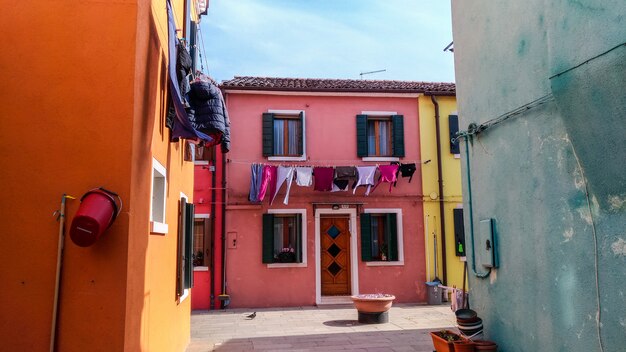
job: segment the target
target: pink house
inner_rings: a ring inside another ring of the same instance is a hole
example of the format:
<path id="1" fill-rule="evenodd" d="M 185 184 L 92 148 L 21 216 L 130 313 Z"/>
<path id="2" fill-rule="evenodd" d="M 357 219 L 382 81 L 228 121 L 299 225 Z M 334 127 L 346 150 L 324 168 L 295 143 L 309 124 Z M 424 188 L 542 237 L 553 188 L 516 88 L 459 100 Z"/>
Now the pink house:
<path id="1" fill-rule="evenodd" d="M 221 84 L 230 116 L 232 144 L 238 146 L 230 152 L 226 161 L 225 278 L 230 307 L 261 307 L 317 305 L 350 302 L 349 296 L 362 293 L 391 293 L 397 297 L 396 302 L 424 302 L 428 299 L 425 285 L 426 271 L 421 173 L 418 96 L 423 95 L 454 95 L 454 84 L 424 82 L 236 77 Z"/>

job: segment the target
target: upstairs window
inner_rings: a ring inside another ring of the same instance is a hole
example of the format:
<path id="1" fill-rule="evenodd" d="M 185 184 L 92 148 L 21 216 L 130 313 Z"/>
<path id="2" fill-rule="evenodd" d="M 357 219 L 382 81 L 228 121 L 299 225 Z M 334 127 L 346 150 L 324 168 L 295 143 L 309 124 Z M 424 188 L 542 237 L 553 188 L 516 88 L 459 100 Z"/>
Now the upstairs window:
<path id="1" fill-rule="evenodd" d="M 392 114 L 385 115 L 381 114 L 376 114 L 368 115 L 362 114 L 357 116 L 357 155 L 360 157 L 405 157 L 404 146 L 404 137 L 403 116 Z"/>
<path id="2" fill-rule="evenodd" d="M 291 210 L 284 213 L 276 209 L 273 213 L 263 214 L 263 244 L 262 257 L 263 263 L 304 263 L 305 252 L 304 247 L 305 230 L 303 230 L 303 224 L 304 210 L 297 212 Z"/>
<path id="3" fill-rule="evenodd" d="M 305 160 L 305 151 L 304 130 L 305 128 L 303 111 L 271 111 L 263 114 L 262 141 L 263 139 L 263 156 L 267 157 L 271 160 Z"/>

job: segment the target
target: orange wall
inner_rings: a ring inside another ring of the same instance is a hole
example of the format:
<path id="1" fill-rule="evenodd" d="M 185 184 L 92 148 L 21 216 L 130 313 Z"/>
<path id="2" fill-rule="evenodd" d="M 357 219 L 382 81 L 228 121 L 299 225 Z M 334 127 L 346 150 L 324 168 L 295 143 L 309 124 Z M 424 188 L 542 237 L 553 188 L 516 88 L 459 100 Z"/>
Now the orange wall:
<path id="1" fill-rule="evenodd" d="M 60 351 L 88 350 L 93 351 L 183 351 L 189 339 L 189 298 L 178 305 L 175 295 L 175 265 L 178 197 L 181 189 L 192 198 L 192 165 L 182 162 L 181 144 L 169 144 L 163 122 L 165 51 L 159 46 L 167 44 L 157 28 L 166 25 L 165 1 L 88 2 L 77 1 L 47 2 L 25 0 L 5 4 L 0 18 L 0 29 L 4 35 L 2 51 L 11 55 L 0 55 L 0 79 L 5 83 L 0 99 L 4 108 L 0 138 L 0 189 L 4 200 L 0 206 L 4 216 L 0 254 L 6 264 L 0 267 L 0 317 L 0 335 L 4 351 L 43 351 L 49 348 L 59 226 L 52 214 L 59 206 L 63 192 L 79 197 L 91 188 L 102 186 L 119 193 L 124 202 L 124 209 L 115 223 L 95 245 L 86 248 L 78 247 L 66 238 L 59 316 L 58 346 Z M 170 181 L 167 217 L 170 227 L 169 235 L 156 237 L 148 234 L 151 157 L 152 153 L 168 168 Z M 67 228 L 79 205 L 78 199 L 67 203 Z M 161 17 L 152 19 L 152 11 Z"/>

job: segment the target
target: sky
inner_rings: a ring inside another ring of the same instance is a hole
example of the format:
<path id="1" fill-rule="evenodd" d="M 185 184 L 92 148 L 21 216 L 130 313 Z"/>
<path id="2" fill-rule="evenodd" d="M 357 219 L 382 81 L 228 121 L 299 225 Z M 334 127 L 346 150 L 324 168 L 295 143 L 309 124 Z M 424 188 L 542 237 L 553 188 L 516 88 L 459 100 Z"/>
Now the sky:
<path id="1" fill-rule="evenodd" d="M 202 17 L 200 28 L 200 38 L 204 47 L 200 49 L 205 72 L 219 82 L 238 76 L 357 79 L 400 80 L 436 82 L 454 82 L 453 54 L 442 50 L 452 41 L 450 1 L 444 0 L 210 0 L 207 15 Z M 386 70 L 382 72 L 360 75 L 362 72 Z"/>

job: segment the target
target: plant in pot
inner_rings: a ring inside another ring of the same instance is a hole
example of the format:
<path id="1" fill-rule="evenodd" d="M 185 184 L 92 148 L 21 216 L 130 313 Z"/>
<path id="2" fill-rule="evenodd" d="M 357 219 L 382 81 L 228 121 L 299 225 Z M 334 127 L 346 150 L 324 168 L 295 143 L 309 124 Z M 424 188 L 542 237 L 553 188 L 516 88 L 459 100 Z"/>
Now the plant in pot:
<path id="1" fill-rule="evenodd" d="M 434 331 L 436 332 L 430 332 L 434 347 L 437 352 L 455 352 L 454 345 L 454 341 L 460 341 L 465 340 L 460 335 L 455 333 L 452 331 L 443 329 L 445 330 Z"/>
<path id="2" fill-rule="evenodd" d="M 282 248 L 281 250 L 275 257 L 276 260 L 281 263 L 291 263 L 295 262 L 296 257 L 294 248 L 289 247 L 287 248 Z"/>

